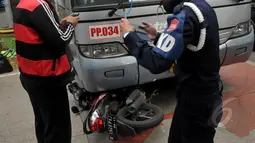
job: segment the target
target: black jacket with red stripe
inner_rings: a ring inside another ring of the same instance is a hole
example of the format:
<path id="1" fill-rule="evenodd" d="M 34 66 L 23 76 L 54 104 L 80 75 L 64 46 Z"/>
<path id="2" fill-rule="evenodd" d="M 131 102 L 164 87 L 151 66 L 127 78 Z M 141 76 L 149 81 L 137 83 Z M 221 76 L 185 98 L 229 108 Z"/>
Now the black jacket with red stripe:
<path id="1" fill-rule="evenodd" d="M 67 83 L 70 75 L 70 64 L 69 64 L 65 49 L 71 40 L 72 36 L 74 32 L 74 26 L 70 23 L 66 23 L 63 27 L 59 22 L 58 17 L 52 5 L 47 2 L 43 0 L 21 0 L 17 6 L 15 10 L 14 25 L 13 25 L 16 42 L 17 58 L 19 67 L 23 81 L 34 81 L 38 82 L 40 81 L 47 84 L 52 83 Z"/>

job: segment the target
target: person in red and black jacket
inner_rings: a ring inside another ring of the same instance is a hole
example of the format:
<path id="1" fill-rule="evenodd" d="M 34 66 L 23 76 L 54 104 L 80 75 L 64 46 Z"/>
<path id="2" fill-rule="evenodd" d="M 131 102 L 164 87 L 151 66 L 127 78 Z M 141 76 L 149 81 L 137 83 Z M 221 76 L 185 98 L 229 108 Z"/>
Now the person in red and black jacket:
<path id="1" fill-rule="evenodd" d="M 36 134 L 38 143 L 71 143 L 71 126 L 68 96 L 66 86 L 71 80 L 70 65 L 65 50 L 72 38 L 74 31 L 74 29 L 78 22 L 78 17 L 68 16 L 59 22 L 58 17 L 53 7 L 50 3 L 51 0 L 21 0 L 15 10 L 14 24 L 13 25 L 16 42 L 17 57 L 20 73 L 20 79 L 24 88 L 28 93 L 33 107 L 35 118 Z"/>

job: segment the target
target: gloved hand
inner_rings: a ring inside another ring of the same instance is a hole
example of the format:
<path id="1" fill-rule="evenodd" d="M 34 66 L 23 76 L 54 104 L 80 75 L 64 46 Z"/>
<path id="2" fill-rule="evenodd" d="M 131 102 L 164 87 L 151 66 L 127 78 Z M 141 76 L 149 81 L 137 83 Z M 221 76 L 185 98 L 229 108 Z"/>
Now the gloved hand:
<path id="1" fill-rule="evenodd" d="M 157 30 L 150 24 L 146 22 L 142 22 L 143 25 L 145 26 L 144 29 L 147 33 L 149 37 L 151 40 L 155 40 L 155 39 L 157 35 Z"/>

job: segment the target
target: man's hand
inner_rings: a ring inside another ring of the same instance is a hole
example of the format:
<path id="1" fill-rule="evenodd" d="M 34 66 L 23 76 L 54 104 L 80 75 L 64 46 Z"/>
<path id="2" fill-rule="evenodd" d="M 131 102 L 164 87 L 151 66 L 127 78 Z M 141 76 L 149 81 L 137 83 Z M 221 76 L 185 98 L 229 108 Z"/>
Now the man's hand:
<path id="1" fill-rule="evenodd" d="M 67 17 L 63 18 L 60 22 L 60 24 L 64 24 L 66 21 Z"/>
<path id="2" fill-rule="evenodd" d="M 67 16 L 67 17 L 66 21 L 69 22 L 71 22 L 75 27 L 78 23 L 78 21 L 79 17 L 77 16 L 75 17 L 71 16 Z"/>
<path id="3" fill-rule="evenodd" d="M 150 24 L 146 22 L 142 22 L 143 25 L 145 26 L 144 29 L 147 33 L 149 37 L 151 40 L 155 40 L 157 34 L 157 30 Z"/>
<path id="4" fill-rule="evenodd" d="M 122 34 L 126 34 L 124 33 L 129 32 L 135 31 L 134 25 L 133 27 L 130 23 L 129 25 L 129 21 L 125 18 L 122 18 L 121 21 L 120 26 Z"/>
<path id="5" fill-rule="evenodd" d="M 73 24 L 75 27 L 78 23 L 78 16 L 76 17 L 70 16 L 68 16 L 64 18 L 59 22 L 62 24 L 66 23 L 64 22 L 69 22 Z"/>

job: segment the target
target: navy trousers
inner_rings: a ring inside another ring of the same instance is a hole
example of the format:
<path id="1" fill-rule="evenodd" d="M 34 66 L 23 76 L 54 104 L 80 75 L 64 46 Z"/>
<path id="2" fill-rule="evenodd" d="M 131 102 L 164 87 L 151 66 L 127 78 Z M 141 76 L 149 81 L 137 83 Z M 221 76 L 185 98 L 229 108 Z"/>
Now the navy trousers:
<path id="1" fill-rule="evenodd" d="M 215 129 L 220 121 L 222 117 L 222 98 L 221 93 L 218 91 L 213 94 L 196 96 L 197 95 L 190 95 L 189 93 L 185 93 L 179 92 L 178 97 L 178 102 L 174 114 L 170 130 L 169 136 L 168 143 L 214 143 L 214 138 L 216 131 Z"/>

